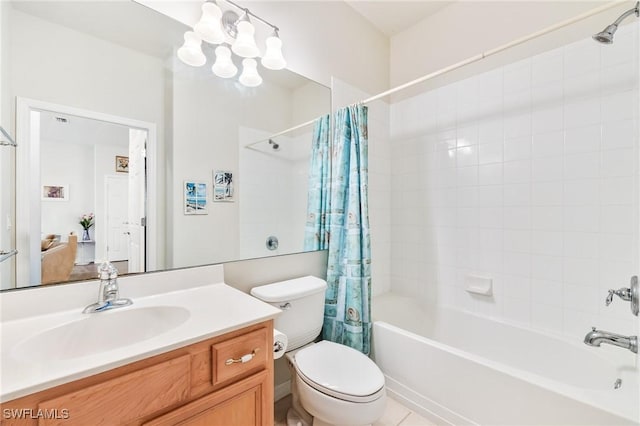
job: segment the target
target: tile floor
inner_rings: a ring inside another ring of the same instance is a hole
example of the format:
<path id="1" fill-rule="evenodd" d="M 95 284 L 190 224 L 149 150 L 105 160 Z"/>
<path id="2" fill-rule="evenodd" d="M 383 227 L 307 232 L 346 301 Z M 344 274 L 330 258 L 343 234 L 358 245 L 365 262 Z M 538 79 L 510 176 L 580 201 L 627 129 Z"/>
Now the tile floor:
<path id="1" fill-rule="evenodd" d="M 373 426 L 436 426 L 434 423 L 424 418 L 390 397 L 387 397 L 387 406 L 384 414 L 381 419 L 374 423 Z M 286 426 L 286 415 L 287 411 L 291 405 L 291 397 L 290 395 L 276 402 L 275 407 L 275 426 Z"/>

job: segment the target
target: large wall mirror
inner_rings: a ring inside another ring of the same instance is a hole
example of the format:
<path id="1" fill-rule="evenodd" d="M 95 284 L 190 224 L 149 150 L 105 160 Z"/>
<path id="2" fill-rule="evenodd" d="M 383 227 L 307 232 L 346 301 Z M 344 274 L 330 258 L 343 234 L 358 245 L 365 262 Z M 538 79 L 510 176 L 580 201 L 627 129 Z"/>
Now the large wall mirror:
<path id="1" fill-rule="evenodd" d="M 1 185 L 0 200 L 15 199 L 15 208 L 7 210 L 15 225 L 14 243 L 19 252 L 14 260 L 2 262 L 1 290 L 96 278 L 96 264 L 107 259 L 115 263 L 121 274 L 152 271 L 292 253 L 303 251 L 307 191 L 306 184 L 314 120 L 330 112 L 330 89 L 288 70 L 271 71 L 258 67 L 264 82 L 254 89 L 242 86 L 237 78 L 221 79 L 212 73 L 213 47 L 204 49 L 208 65 L 193 69 L 178 60 L 174 51 L 181 46 L 187 26 L 135 2 L 2 1 L 2 103 L 9 106 L 8 123 L 1 124 L 17 136 L 19 146 L 15 152 L 15 185 Z"/>

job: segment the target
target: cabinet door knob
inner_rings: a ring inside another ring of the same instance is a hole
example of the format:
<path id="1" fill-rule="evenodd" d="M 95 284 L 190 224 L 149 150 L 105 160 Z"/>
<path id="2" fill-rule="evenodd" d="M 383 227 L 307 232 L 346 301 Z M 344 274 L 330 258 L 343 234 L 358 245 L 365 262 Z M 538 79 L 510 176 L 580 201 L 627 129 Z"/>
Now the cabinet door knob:
<path id="1" fill-rule="evenodd" d="M 232 358 L 228 359 L 225 361 L 225 365 L 231 365 L 237 363 L 246 363 L 250 361 L 254 358 L 256 354 L 259 350 L 259 348 L 255 348 L 251 353 L 247 354 L 244 355 L 239 358 Z"/>

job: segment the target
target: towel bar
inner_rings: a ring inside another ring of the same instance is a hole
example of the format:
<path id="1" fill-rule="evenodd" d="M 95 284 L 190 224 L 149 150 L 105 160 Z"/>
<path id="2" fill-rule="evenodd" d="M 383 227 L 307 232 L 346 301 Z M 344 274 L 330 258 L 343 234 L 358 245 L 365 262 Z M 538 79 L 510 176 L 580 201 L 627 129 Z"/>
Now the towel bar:
<path id="1" fill-rule="evenodd" d="M 18 253 L 18 251 L 16 250 L 12 250 L 6 251 L 0 250 L 0 263 L 10 258 Z"/>

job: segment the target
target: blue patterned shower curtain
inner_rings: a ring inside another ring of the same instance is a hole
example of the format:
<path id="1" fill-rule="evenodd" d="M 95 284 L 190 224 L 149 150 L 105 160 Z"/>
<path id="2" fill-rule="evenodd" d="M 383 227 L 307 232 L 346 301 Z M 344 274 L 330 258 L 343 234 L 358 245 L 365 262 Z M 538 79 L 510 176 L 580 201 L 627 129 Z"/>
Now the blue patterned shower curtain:
<path id="1" fill-rule="evenodd" d="M 318 119 L 314 125 L 311 156 L 308 181 L 308 190 L 307 213 L 304 241 L 304 251 L 324 250 L 328 248 L 328 232 L 326 218 L 329 208 L 329 174 L 330 170 L 329 157 L 329 141 L 330 117 L 327 115 Z"/>
<path id="2" fill-rule="evenodd" d="M 371 261 L 370 232 L 368 213 L 368 148 L 367 107 L 360 104 L 337 110 L 335 117 L 335 128 L 331 151 L 330 200 L 327 218 L 329 232 L 327 280 L 328 286 L 325 298 L 325 313 L 323 329 L 323 339 L 340 343 L 354 348 L 366 354 L 370 352 L 371 319 L 370 314 Z"/>

